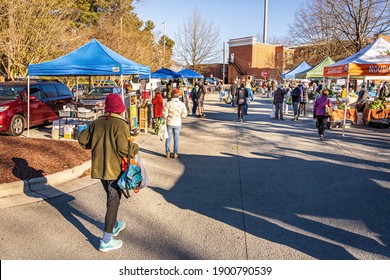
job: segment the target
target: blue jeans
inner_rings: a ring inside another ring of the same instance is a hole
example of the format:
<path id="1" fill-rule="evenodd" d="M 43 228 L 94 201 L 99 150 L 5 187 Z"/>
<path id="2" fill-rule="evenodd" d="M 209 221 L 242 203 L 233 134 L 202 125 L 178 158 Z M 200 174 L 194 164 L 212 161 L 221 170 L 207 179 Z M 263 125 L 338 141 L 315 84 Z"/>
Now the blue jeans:
<path id="1" fill-rule="evenodd" d="M 174 153 L 177 154 L 178 154 L 179 141 L 179 136 L 181 128 L 181 126 L 173 126 L 167 125 L 168 137 L 165 144 L 166 153 L 170 153 L 170 145 L 172 137 L 172 133 L 174 137 Z"/>

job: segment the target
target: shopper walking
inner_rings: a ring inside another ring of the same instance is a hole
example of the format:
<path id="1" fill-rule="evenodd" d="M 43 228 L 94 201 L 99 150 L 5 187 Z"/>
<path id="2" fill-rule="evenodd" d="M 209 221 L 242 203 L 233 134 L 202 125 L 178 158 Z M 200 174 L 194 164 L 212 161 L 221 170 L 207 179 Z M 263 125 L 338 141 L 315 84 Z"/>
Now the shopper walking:
<path id="1" fill-rule="evenodd" d="M 85 149 L 91 149 L 92 157 L 91 178 L 100 179 L 106 194 L 106 209 L 104 230 L 102 238 L 100 241 L 99 250 L 103 252 L 118 249 L 122 246 L 123 242 L 114 238 L 125 228 L 126 223 L 117 219 L 118 209 L 120 204 L 121 192 L 116 184 L 121 174 L 121 165 L 122 157 L 127 157 L 130 145 L 130 155 L 133 159 L 138 152 L 138 145 L 134 143 L 129 144 L 130 134 L 128 122 L 120 115 L 127 110 L 119 94 L 110 94 L 106 96 L 105 105 L 105 114 L 96 119 L 89 127 L 80 134 L 78 141 L 81 147 Z"/>
<path id="2" fill-rule="evenodd" d="M 321 94 L 323 95 L 315 100 L 313 107 L 313 119 L 317 119 L 317 123 L 318 133 L 321 141 L 325 140 L 324 139 L 324 133 L 327 126 L 327 122 L 328 118 L 325 114 L 325 105 L 327 105 L 330 107 L 332 106 L 332 102 L 328 99 L 328 94 L 329 94 L 328 90 L 322 90 Z"/>
<path id="3" fill-rule="evenodd" d="M 229 89 L 229 93 L 231 97 L 231 101 L 232 107 L 235 107 L 236 105 L 236 96 L 238 85 L 237 86 L 237 81 L 235 80 L 232 85 L 231 85 Z"/>
<path id="4" fill-rule="evenodd" d="M 163 117 L 167 120 L 167 124 L 168 138 L 166 139 L 165 146 L 166 158 L 170 158 L 171 156 L 170 148 L 172 136 L 174 141 L 173 149 L 174 155 L 172 156 L 176 159 L 179 155 L 179 139 L 181 128 L 182 122 L 182 118 L 185 118 L 187 115 L 187 110 L 184 103 L 179 100 L 179 90 L 175 89 L 173 92 L 172 99 L 165 104 L 163 111 Z"/>
<path id="5" fill-rule="evenodd" d="M 196 85 L 192 88 L 191 93 L 191 97 L 193 104 L 192 111 L 192 115 L 195 115 L 196 113 L 197 108 L 198 106 L 196 98 L 197 98 L 198 85 Z"/>
<path id="6" fill-rule="evenodd" d="M 202 118 L 203 118 L 206 116 L 204 112 L 204 102 L 205 96 L 207 91 L 205 85 L 201 82 L 199 82 L 199 87 L 197 93 L 196 99 L 199 113 L 197 117 Z"/>
<path id="7" fill-rule="evenodd" d="M 254 101 L 254 98 L 253 91 L 252 91 L 250 83 L 247 83 L 246 86 L 246 88 L 248 92 L 248 99 L 247 97 L 246 103 L 244 109 L 244 115 L 248 115 L 248 111 L 250 102 Z"/>
<path id="8" fill-rule="evenodd" d="M 163 105 L 163 99 L 161 90 L 158 86 L 154 91 L 155 92 L 155 96 L 152 100 L 153 110 L 153 121 L 154 127 L 162 117 Z"/>
<path id="9" fill-rule="evenodd" d="M 297 85 L 293 90 L 291 94 L 293 106 L 294 116 L 292 120 L 294 120 L 292 121 L 298 120 L 299 114 L 299 110 L 301 94 L 301 89 L 299 85 Z"/>
<path id="10" fill-rule="evenodd" d="M 245 87 L 244 83 L 242 82 L 237 90 L 237 120 L 241 122 L 243 122 L 243 119 L 244 111 L 249 95 L 248 91 Z"/>
<path id="11" fill-rule="evenodd" d="M 274 92 L 274 96 L 273 103 L 275 107 L 275 119 L 277 119 L 284 120 L 283 115 L 283 106 L 284 96 L 287 92 L 283 89 L 282 88 L 282 84 L 279 84 Z"/>
<path id="12" fill-rule="evenodd" d="M 369 95 L 368 91 L 366 89 L 366 85 L 364 84 L 361 85 L 361 89 L 359 92 L 357 101 L 355 106 L 357 110 L 359 113 L 363 112 L 364 109 L 367 103 L 367 98 L 368 100 Z"/>
<path id="13" fill-rule="evenodd" d="M 309 89 L 307 83 L 303 83 L 301 88 L 301 92 L 300 109 L 300 115 L 306 116 L 307 112 L 307 108 L 306 107 L 309 100 Z"/>

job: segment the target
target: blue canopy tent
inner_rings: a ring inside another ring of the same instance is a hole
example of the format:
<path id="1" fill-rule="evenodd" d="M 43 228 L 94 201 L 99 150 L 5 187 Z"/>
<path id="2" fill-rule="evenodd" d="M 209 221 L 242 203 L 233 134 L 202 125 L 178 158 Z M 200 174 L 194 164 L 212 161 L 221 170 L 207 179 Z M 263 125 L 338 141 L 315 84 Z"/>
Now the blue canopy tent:
<path id="1" fill-rule="evenodd" d="M 182 70 L 177 72 L 177 73 L 181 74 L 184 78 L 191 79 L 203 79 L 204 77 L 204 76 L 191 69 L 187 68 Z"/>
<path id="2" fill-rule="evenodd" d="M 70 53 L 56 59 L 46 62 L 38 64 L 32 64 L 28 65 L 28 76 L 99 76 L 122 75 L 132 75 L 136 74 L 143 75 L 150 75 L 150 67 L 136 63 L 124 57 L 113 51 L 101 43 L 95 38 L 88 43 Z"/>
<path id="3" fill-rule="evenodd" d="M 151 78 L 158 79 L 168 79 L 183 78 L 183 75 L 180 74 L 174 71 L 163 67 L 156 71 L 150 74 Z"/>
<path id="4" fill-rule="evenodd" d="M 281 78 L 284 79 L 295 79 L 295 74 L 299 73 L 312 68 L 311 66 L 304 61 L 296 67 L 290 71 L 281 75 Z"/>
<path id="5" fill-rule="evenodd" d="M 29 105 L 30 85 L 30 76 L 115 76 L 121 76 L 122 98 L 124 100 L 123 80 L 123 75 L 150 75 L 150 67 L 136 63 L 118 54 L 101 43 L 95 38 L 88 43 L 73 51 L 63 56 L 56 59 L 38 64 L 32 64 L 28 65 L 28 123 L 27 127 L 29 127 L 30 103 Z"/>

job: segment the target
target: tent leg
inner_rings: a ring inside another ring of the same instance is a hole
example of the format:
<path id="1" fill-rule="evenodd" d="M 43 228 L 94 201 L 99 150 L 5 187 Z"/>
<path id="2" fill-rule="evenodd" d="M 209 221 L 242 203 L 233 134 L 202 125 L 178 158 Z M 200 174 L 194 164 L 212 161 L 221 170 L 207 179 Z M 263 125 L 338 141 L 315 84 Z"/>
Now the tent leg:
<path id="1" fill-rule="evenodd" d="M 347 94 L 346 92 L 346 99 L 344 104 L 345 106 L 344 105 L 344 110 L 343 127 L 342 135 L 344 138 L 345 134 L 345 130 L 346 120 L 347 109 L 349 97 L 348 93 L 349 89 L 349 74 L 347 77 L 346 84 L 347 82 L 346 90 Z"/>
<path id="2" fill-rule="evenodd" d="M 27 136 L 29 139 L 30 135 L 30 128 L 29 130 L 30 124 L 30 77 L 28 74 L 27 83 Z"/>

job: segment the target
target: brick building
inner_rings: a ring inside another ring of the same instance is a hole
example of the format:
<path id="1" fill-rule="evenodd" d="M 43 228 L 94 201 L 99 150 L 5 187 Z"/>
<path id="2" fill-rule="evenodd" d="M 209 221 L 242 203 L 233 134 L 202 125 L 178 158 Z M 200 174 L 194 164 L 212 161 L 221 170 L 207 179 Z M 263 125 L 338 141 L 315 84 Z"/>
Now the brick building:
<path id="1" fill-rule="evenodd" d="M 254 36 L 239 38 L 229 40 L 229 56 L 228 79 L 229 84 L 237 78 L 244 78 L 250 76 L 259 79 L 279 79 L 281 74 L 287 70 L 293 68 L 294 50 L 280 45 L 274 45 L 261 43 L 257 42 Z M 268 76 L 261 76 L 265 71 Z"/>

